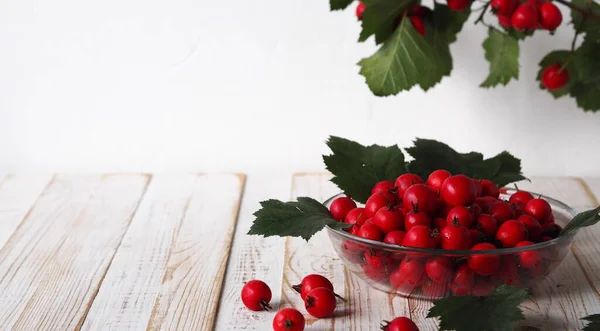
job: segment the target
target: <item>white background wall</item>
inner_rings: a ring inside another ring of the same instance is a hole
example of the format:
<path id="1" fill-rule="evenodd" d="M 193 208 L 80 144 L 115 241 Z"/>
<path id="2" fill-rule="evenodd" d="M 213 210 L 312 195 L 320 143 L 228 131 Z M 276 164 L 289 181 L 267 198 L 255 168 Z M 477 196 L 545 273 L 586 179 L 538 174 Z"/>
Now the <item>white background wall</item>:
<path id="1" fill-rule="evenodd" d="M 564 23 L 554 38 L 542 32 L 521 47 L 521 81 L 488 91 L 477 86 L 488 74 L 481 44 L 486 33 L 484 26 L 467 25 L 452 48 L 456 65 L 452 76 L 426 93 L 416 89 L 395 97 L 374 98 L 358 73 L 357 61 L 375 50 L 371 42 L 359 45 L 356 41 L 360 26 L 351 10 L 329 13 L 327 0 L 208 1 L 204 0 L 0 0 L 0 171 L 243 171 L 253 173 L 270 166 L 283 171 L 308 171 L 324 169 L 319 155 L 327 151 L 324 141 L 330 133 L 369 143 L 409 145 L 414 136 L 440 139 L 461 151 L 475 150 L 490 154 L 506 149 L 522 158 L 526 175 L 599 175 L 600 155 L 597 143 L 600 132 L 600 114 L 583 113 L 569 97 L 556 102 L 534 82 L 538 62 L 549 50 L 569 47 L 573 29 Z"/>

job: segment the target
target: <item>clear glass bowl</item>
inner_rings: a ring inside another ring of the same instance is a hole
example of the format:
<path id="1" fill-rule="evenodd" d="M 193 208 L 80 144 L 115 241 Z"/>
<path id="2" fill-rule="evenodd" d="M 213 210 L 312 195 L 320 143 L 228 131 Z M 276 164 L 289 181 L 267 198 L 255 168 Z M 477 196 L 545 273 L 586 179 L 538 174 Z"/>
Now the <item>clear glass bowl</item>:
<path id="1" fill-rule="evenodd" d="M 560 264 L 570 249 L 577 231 L 549 241 L 523 247 L 478 251 L 466 250 L 456 251 L 436 249 L 424 249 L 400 246 L 361 238 L 344 231 L 327 227 L 331 243 L 347 268 L 368 284 L 382 291 L 407 297 L 429 300 L 455 295 L 486 295 L 502 284 L 509 284 L 521 287 L 529 287 L 539 282 Z M 476 255 L 493 255 L 501 260 L 499 269 L 490 276 L 475 275 L 466 270 L 467 259 Z M 423 272 L 426 262 L 433 259 L 446 260 L 446 265 L 452 265 L 453 274 L 460 274 L 457 282 L 452 279 L 442 279 L 434 282 Z M 575 211 L 566 204 L 551 198 L 542 196 L 551 205 L 556 223 L 563 227 L 575 216 Z M 535 267 L 521 264 L 521 256 L 530 254 L 542 259 Z M 500 198 L 507 200 L 516 191 L 508 189 Z M 343 195 L 339 194 L 330 198 L 324 203 L 327 207 L 336 198 Z M 463 281 L 471 276 L 473 280 L 472 287 L 468 285 L 471 280 Z M 542 195 L 531 193 L 535 196 Z"/>

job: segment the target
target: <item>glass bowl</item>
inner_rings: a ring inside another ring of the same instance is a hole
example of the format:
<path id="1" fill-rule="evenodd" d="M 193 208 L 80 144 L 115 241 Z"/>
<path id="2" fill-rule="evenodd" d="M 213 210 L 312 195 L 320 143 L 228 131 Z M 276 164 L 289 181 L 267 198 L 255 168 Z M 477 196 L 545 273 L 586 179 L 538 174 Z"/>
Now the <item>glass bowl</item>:
<path id="1" fill-rule="evenodd" d="M 529 287 L 538 283 L 561 263 L 570 249 L 577 231 L 548 241 L 524 247 L 508 248 L 482 251 L 462 250 L 423 249 L 389 244 L 359 237 L 342 230 L 327 228 L 331 243 L 347 268 L 364 281 L 381 291 L 406 297 L 430 300 L 456 295 L 487 295 L 503 283 L 521 287 Z M 489 276 L 475 275 L 468 267 L 467 259 L 488 254 L 495 261 L 500 260 L 500 267 Z M 575 211 L 567 205 L 557 200 L 534 193 L 536 197 L 541 196 L 551 205 L 556 224 L 564 227 L 575 215 Z M 432 281 L 425 271 L 426 264 L 433 270 L 453 270 L 450 278 L 443 276 Z M 499 197 L 506 200 L 516 191 L 508 189 Z M 521 262 L 521 256 L 525 260 L 533 258 L 538 262 L 533 265 Z M 338 194 L 328 199 L 324 204 L 328 207 L 333 200 L 344 194 Z"/>

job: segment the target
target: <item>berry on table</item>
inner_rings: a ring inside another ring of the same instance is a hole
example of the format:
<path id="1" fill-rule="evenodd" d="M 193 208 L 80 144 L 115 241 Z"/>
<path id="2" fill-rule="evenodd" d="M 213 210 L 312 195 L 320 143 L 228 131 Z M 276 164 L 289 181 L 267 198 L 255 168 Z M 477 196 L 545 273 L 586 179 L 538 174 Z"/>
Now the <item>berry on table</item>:
<path id="1" fill-rule="evenodd" d="M 269 303 L 272 297 L 272 293 L 268 285 L 262 281 L 258 280 L 251 280 L 246 282 L 242 289 L 241 294 L 241 298 L 244 305 L 249 309 L 255 311 L 267 310 L 271 309 Z"/>
<path id="2" fill-rule="evenodd" d="M 477 196 L 477 189 L 474 183 L 469 177 L 462 175 L 455 175 L 446 179 L 442 185 L 440 192 L 440 196 L 449 206 L 469 205 L 473 203 Z"/>
<path id="3" fill-rule="evenodd" d="M 406 317 L 398 317 L 390 321 L 382 321 L 381 326 L 381 330 L 388 331 L 420 331 L 416 325 L 413 321 Z"/>
<path id="4" fill-rule="evenodd" d="M 321 275 L 315 274 L 306 275 L 302 280 L 300 284 L 292 286 L 293 289 L 300 293 L 301 299 L 302 297 L 303 301 L 310 291 L 316 288 L 323 287 L 328 289 L 334 291 L 333 285 L 330 280 L 325 277 Z M 343 300 L 345 300 L 339 296 L 334 292 L 335 296 Z"/>
<path id="5" fill-rule="evenodd" d="M 541 81 L 544 87 L 549 90 L 556 90 L 561 88 L 565 86 L 569 80 L 569 74 L 567 70 L 559 63 L 555 63 L 545 68 L 542 73 Z"/>
<path id="6" fill-rule="evenodd" d="M 334 219 L 341 221 L 352 209 L 357 208 L 356 204 L 351 198 L 347 197 L 339 197 L 332 202 L 329 209 Z"/>
<path id="7" fill-rule="evenodd" d="M 305 327 L 305 318 L 298 310 L 290 308 L 284 308 L 277 313 L 274 318 L 272 326 L 274 331 L 303 331 Z"/>
<path id="8" fill-rule="evenodd" d="M 364 12 L 366 8 L 366 4 L 364 2 L 360 1 L 356 8 L 355 14 L 359 20 L 362 20 L 362 17 Z"/>
<path id="9" fill-rule="evenodd" d="M 516 220 L 509 220 L 500 225 L 496 234 L 496 239 L 500 241 L 504 248 L 508 248 L 515 247 L 519 242 L 527 240 L 527 230 L 525 226 L 520 222 Z"/>
<path id="10" fill-rule="evenodd" d="M 550 2 L 547 2 L 542 4 L 539 8 L 540 16 L 540 23 L 542 28 L 548 30 L 552 31 L 556 29 L 562 22 L 562 14 L 560 10 L 557 6 Z"/>
<path id="11" fill-rule="evenodd" d="M 539 18 L 538 9 L 530 3 L 526 2 L 519 5 L 515 10 L 511 17 L 512 26 L 516 29 L 521 32 L 529 32 L 534 30 L 538 27 L 539 23 Z"/>
<path id="12" fill-rule="evenodd" d="M 334 292 L 327 288 L 321 287 L 312 290 L 308 293 L 304 299 L 306 309 L 309 314 L 315 317 L 320 318 L 324 318 L 332 315 L 336 307 L 336 298 Z"/>

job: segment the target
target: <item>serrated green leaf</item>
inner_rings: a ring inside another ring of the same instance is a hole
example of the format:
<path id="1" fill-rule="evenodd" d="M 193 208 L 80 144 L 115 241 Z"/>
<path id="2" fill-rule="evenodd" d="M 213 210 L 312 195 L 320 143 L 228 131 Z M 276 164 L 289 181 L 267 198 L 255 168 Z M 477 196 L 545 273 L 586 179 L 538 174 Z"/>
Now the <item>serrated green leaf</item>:
<path id="1" fill-rule="evenodd" d="M 448 330 L 463 331 L 512 331 L 515 322 L 525 319 L 523 313 L 519 306 L 528 296 L 527 290 L 508 285 L 502 285 L 495 290 L 492 294 L 486 297 L 482 296 L 464 296 L 448 297 L 434 301 L 434 305 L 429 311 L 427 318 L 440 317 L 440 331 Z"/>
<path id="2" fill-rule="evenodd" d="M 600 61 L 598 61 L 598 54 L 600 54 L 600 42 L 596 40 L 594 35 L 587 34 L 581 46 L 575 51 L 569 68 L 571 69 L 569 80 L 573 82 L 569 91 L 571 96 L 575 98 L 579 107 L 586 111 L 596 111 L 600 110 Z M 571 74 L 573 71 L 574 75 Z"/>
<path id="3" fill-rule="evenodd" d="M 375 40 L 377 44 L 384 42 L 395 31 L 401 16 L 402 11 L 417 1 L 411 0 L 371 0 L 367 5 L 366 9 L 363 13 L 362 20 L 362 30 L 359 37 L 360 42 L 366 41 L 371 35 L 375 35 Z"/>
<path id="4" fill-rule="evenodd" d="M 330 155 L 324 155 L 323 158 L 327 168 L 334 176 L 331 180 L 334 183 L 348 196 L 359 202 L 364 203 L 370 195 L 371 189 L 377 182 L 385 180 L 395 181 L 398 176 L 405 173 L 404 160 L 404 155 L 398 146 L 383 147 L 378 145 L 364 146 L 352 141 L 338 137 L 331 136 L 327 142 L 327 144 L 334 154 Z"/>
<path id="5" fill-rule="evenodd" d="M 566 235 L 583 227 L 591 226 L 597 224 L 600 220 L 600 207 L 583 212 L 578 214 L 565 226 L 561 232 L 561 236 Z"/>
<path id="6" fill-rule="evenodd" d="M 574 27 L 577 31 L 589 34 L 593 34 L 600 37 L 600 21 L 596 19 L 584 19 L 584 14 L 577 10 L 571 10 L 571 16 Z M 600 5 L 592 1 L 584 0 L 572 0 L 573 5 L 589 10 L 597 15 L 600 15 Z"/>
<path id="7" fill-rule="evenodd" d="M 501 187 L 513 182 L 525 179 L 522 175 L 520 161 L 509 153 L 505 151 L 489 159 L 484 159 L 482 154 L 473 152 L 469 153 L 459 153 L 447 145 L 438 141 L 418 138 L 414 141 L 414 146 L 404 149 L 415 159 L 406 166 L 408 171 L 419 175 L 424 178 L 428 177 L 430 173 L 438 169 L 444 169 L 454 174 L 463 174 L 478 179 L 489 179 Z"/>
<path id="8" fill-rule="evenodd" d="M 364 76 L 369 87 L 376 96 L 384 96 L 395 95 L 401 91 L 408 90 L 418 84 L 424 89 L 431 87 L 441 80 L 442 76 L 440 67 L 436 61 L 433 48 L 416 32 L 409 19 L 403 19 L 398 28 L 387 42 L 374 54 L 368 58 L 363 59 L 358 63 L 361 67 L 360 74 Z"/>
<path id="9" fill-rule="evenodd" d="M 330 0 L 330 10 L 342 10 L 348 7 L 354 0 Z"/>
<path id="10" fill-rule="evenodd" d="M 600 314 L 592 314 L 594 315 L 590 315 L 583 318 L 582 319 L 587 321 L 589 322 L 584 328 L 582 331 L 600 331 Z"/>
<path id="11" fill-rule="evenodd" d="M 484 42 L 483 47 L 485 51 L 485 57 L 490 64 L 489 74 L 485 80 L 480 86 L 483 87 L 493 87 L 499 84 L 505 85 L 513 78 L 518 80 L 519 74 L 519 66 L 518 62 L 519 56 L 519 47 L 517 39 L 494 28 L 488 28 L 488 36 Z"/>
<path id="12" fill-rule="evenodd" d="M 558 50 L 549 53 L 541 60 L 539 64 L 540 68 L 537 75 L 536 80 L 540 82 L 540 86 L 543 88 L 541 84 L 541 78 L 543 70 L 550 65 L 558 63 L 565 64 L 564 70 L 568 71 L 570 75 L 574 75 L 571 62 L 566 62 L 570 55 L 571 55 L 571 51 L 565 50 Z M 570 79 L 566 85 L 562 88 L 557 90 L 546 90 L 555 98 L 559 98 L 569 93 L 570 90 L 574 84 L 575 79 Z"/>
<path id="13" fill-rule="evenodd" d="M 321 230 L 327 225 L 339 229 L 348 227 L 348 224 L 334 220 L 327 208 L 317 201 L 308 197 L 299 197 L 296 202 L 284 202 L 277 200 L 268 200 L 260 202 L 262 208 L 254 213 L 255 219 L 248 233 L 250 235 L 261 235 L 265 237 L 274 236 L 284 236 L 301 237 L 308 241 L 313 235 Z"/>

